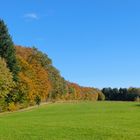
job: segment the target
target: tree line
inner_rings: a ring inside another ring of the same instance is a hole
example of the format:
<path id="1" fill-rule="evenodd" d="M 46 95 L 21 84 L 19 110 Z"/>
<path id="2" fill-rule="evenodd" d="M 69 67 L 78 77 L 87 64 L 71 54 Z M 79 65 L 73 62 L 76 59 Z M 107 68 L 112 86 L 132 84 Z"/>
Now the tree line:
<path id="1" fill-rule="evenodd" d="M 77 84 L 66 81 L 61 75 L 59 71 L 53 66 L 52 61 L 48 56 L 48 55 L 40 51 L 34 47 L 27 47 L 15 46 L 9 33 L 6 25 L 3 20 L 0 20 L 0 112 L 8 110 L 11 111 L 27 107 L 33 105 L 38 104 L 41 102 L 61 100 L 100 100 L 104 97 L 103 93 L 99 90 L 94 88 L 88 87 L 82 87 Z"/>
<path id="2" fill-rule="evenodd" d="M 107 100 L 118 101 L 140 101 L 140 88 L 136 88 L 130 87 L 132 88 L 119 88 L 121 89 L 115 88 L 104 88 L 103 87 L 102 92 L 105 96 L 106 101 Z"/>
<path id="3" fill-rule="evenodd" d="M 0 112 L 10 110 L 11 111 L 23 108 L 37 104 L 39 105 L 41 101 L 42 102 L 50 101 L 65 100 L 89 100 L 94 101 L 101 100 L 124 101 L 139 101 L 140 97 L 140 88 L 128 88 L 130 89 L 122 88 L 119 89 L 115 88 L 104 88 L 100 90 L 96 88 L 88 87 L 84 87 L 74 83 L 67 81 L 62 77 L 60 73 L 53 65 L 52 60 L 48 56 L 48 55 L 40 51 L 34 47 L 29 47 L 15 46 L 9 33 L 6 25 L 3 20 L 0 20 Z"/>

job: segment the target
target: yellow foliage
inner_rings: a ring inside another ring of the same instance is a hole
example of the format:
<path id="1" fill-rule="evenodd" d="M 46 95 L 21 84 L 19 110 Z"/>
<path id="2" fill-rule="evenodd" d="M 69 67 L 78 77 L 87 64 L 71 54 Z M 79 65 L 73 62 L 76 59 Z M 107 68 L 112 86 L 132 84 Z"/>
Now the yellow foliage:
<path id="1" fill-rule="evenodd" d="M 15 111 L 19 108 L 13 103 L 15 102 L 12 102 L 8 104 L 8 110 L 11 111 Z"/>
<path id="2" fill-rule="evenodd" d="M 14 86 L 13 78 L 12 74 L 9 69 L 8 69 L 6 64 L 3 58 L 2 60 L 0 57 L 0 98 L 4 97 L 5 96 L 11 91 Z"/>

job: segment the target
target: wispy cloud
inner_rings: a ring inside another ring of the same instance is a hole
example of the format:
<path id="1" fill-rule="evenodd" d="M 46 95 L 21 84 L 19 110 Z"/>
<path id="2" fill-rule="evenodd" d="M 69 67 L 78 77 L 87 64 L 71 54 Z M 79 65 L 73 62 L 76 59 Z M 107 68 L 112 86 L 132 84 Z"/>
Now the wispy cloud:
<path id="1" fill-rule="evenodd" d="M 39 19 L 38 15 L 35 13 L 28 13 L 24 15 L 24 18 L 28 19 L 37 20 Z"/>

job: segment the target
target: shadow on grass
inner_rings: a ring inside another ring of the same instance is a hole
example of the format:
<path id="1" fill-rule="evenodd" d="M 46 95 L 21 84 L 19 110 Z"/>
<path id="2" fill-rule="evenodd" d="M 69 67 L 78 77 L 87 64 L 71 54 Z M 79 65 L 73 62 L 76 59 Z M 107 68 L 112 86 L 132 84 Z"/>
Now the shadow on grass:
<path id="1" fill-rule="evenodd" d="M 137 104 L 134 106 L 139 107 L 140 107 L 140 104 Z"/>

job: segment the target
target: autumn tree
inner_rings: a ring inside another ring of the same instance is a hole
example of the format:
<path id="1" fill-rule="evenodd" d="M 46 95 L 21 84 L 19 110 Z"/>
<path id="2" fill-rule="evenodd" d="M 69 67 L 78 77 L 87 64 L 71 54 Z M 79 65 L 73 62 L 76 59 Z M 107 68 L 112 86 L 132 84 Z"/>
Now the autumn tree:
<path id="1" fill-rule="evenodd" d="M 32 49 L 32 53 L 29 55 L 27 59 L 28 63 L 32 64 L 37 72 L 37 68 L 40 64 L 44 70 L 42 71 L 42 73 L 46 74 L 45 73 L 47 74 L 43 76 L 47 78 L 45 79 L 47 80 L 48 77 L 48 82 L 46 81 L 46 83 L 48 83 L 50 82 L 51 86 L 51 88 L 49 96 L 51 98 L 55 98 L 67 93 L 66 89 L 67 91 L 66 87 L 66 83 L 65 79 L 61 76 L 60 72 L 52 65 L 52 61 L 51 60 L 48 56 L 47 54 L 43 53 L 36 48 L 34 46 Z M 41 71 L 40 72 L 37 74 L 41 74 Z M 45 70 L 47 72 L 43 72 Z"/>
<path id="2" fill-rule="evenodd" d="M 9 94 L 7 93 L 11 92 L 14 86 L 13 78 L 12 74 L 8 68 L 7 69 L 6 63 L 1 57 L 0 60 L 0 105 L 1 109 L 0 109 L 1 111 L 5 100 L 5 97 Z"/>
<path id="3" fill-rule="evenodd" d="M 37 95 L 38 96 L 41 98 L 41 101 L 46 101 L 48 97 L 48 95 L 51 89 L 51 85 L 49 79 L 48 73 L 45 67 L 44 68 L 43 60 L 41 55 L 38 55 L 38 50 L 37 52 L 34 48 L 30 48 L 16 47 L 17 57 L 19 62 L 20 68 L 21 66 L 21 71 L 19 74 L 19 90 L 22 89 L 20 92 L 25 92 L 23 93 L 27 95 L 27 99 L 31 102 L 29 103 L 33 104 Z"/>
<path id="4" fill-rule="evenodd" d="M 11 73 L 7 67 L 5 62 L 1 57 L 0 60 L 0 98 L 2 98 L 8 94 L 12 89 L 14 85 L 14 83 L 12 79 L 13 78 Z"/>

